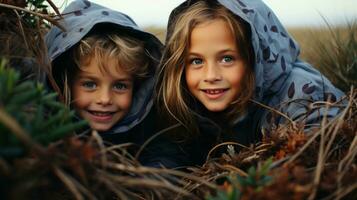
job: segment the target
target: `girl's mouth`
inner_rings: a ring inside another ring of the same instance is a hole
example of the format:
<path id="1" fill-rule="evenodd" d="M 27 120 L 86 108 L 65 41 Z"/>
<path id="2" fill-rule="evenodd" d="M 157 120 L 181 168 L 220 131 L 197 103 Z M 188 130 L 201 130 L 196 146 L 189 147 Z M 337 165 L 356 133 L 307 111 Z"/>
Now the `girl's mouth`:
<path id="1" fill-rule="evenodd" d="M 217 99 L 223 96 L 226 92 L 227 91 L 229 90 L 227 89 L 203 89 L 200 91 L 203 91 L 209 99 Z"/>

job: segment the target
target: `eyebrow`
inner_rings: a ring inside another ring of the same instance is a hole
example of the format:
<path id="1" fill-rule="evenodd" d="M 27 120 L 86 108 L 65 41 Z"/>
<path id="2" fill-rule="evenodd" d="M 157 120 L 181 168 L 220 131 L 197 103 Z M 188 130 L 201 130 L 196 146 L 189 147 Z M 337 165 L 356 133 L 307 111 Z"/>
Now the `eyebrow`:
<path id="1" fill-rule="evenodd" d="M 84 74 L 86 75 L 78 75 L 78 79 L 87 79 L 98 80 L 98 78 L 94 76 L 89 74 Z M 121 81 L 125 82 L 125 81 L 129 82 L 133 81 L 133 78 L 129 77 L 131 78 L 123 77 L 118 77 L 120 78 L 115 78 L 115 81 Z"/>
<path id="2" fill-rule="evenodd" d="M 231 52 L 232 53 L 238 53 L 238 51 L 233 49 L 225 49 L 220 51 L 219 50 L 218 54 L 222 54 Z M 190 52 L 189 51 L 188 56 L 201 56 L 201 54 L 194 52 Z"/>
<path id="3" fill-rule="evenodd" d="M 238 50 L 230 49 L 225 49 L 227 50 L 223 50 L 218 53 L 220 54 L 232 52 L 230 53 L 238 53 Z"/>
<path id="4" fill-rule="evenodd" d="M 121 79 L 116 79 L 116 81 L 130 82 L 134 81 L 133 80 L 132 78 L 119 78 Z"/>

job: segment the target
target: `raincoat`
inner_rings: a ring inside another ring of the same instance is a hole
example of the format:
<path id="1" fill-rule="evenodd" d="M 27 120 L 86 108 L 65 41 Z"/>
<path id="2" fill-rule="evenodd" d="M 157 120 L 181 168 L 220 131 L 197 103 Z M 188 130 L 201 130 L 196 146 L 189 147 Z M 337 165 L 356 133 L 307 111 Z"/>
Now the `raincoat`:
<path id="1" fill-rule="evenodd" d="M 161 55 L 162 44 L 155 36 L 140 29 L 130 17 L 123 13 L 116 11 L 110 9 L 86 0 L 75 0 L 66 7 L 62 14 L 63 18 L 58 22 L 66 29 L 64 31 L 55 26 L 47 33 L 45 38 L 51 63 L 61 55 L 65 53 L 75 45 L 94 28 L 103 32 L 117 30 L 119 34 L 122 31 L 129 32 L 132 36 L 144 41 L 146 49 L 154 61 L 149 70 L 151 74 L 134 90 L 133 97 L 133 101 L 130 110 L 127 115 L 108 131 L 99 133 L 104 140 L 116 144 L 129 142 L 134 144 L 141 145 L 156 132 L 156 114 L 155 109 L 152 109 L 153 105 L 153 91 L 156 74 L 157 65 Z M 140 158 L 142 164 L 157 167 L 161 166 L 172 167 L 176 167 L 168 161 L 163 156 L 166 152 L 155 145 L 161 145 L 163 141 L 159 138 L 146 147 L 147 151 Z M 62 69 L 52 69 L 53 75 L 55 78 Z M 60 68 L 65 66 L 56 66 Z"/>
<path id="2" fill-rule="evenodd" d="M 339 108 L 321 109 L 311 109 L 311 102 L 328 100 L 333 101 L 338 100 L 345 94 L 332 85 L 330 81 L 308 63 L 302 61 L 299 57 L 300 48 L 297 43 L 289 34 L 271 9 L 261 0 L 216 0 L 222 5 L 249 24 L 251 32 L 251 42 L 254 50 L 255 62 L 253 68 L 255 75 L 255 93 L 252 99 L 256 102 L 263 104 L 286 114 L 291 120 L 304 122 L 306 131 L 320 122 L 321 118 L 325 115 L 329 118 L 336 116 L 339 112 Z M 269 133 L 272 124 L 281 124 L 287 122 L 286 118 L 252 102 L 245 114 L 235 120 L 233 126 L 229 131 L 223 128 L 229 124 L 216 124 L 207 118 L 203 112 L 198 119 L 199 127 L 201 134 L 195 139 L 185 146 L 186 152 L 192 164 L 201 164 L 205 161 L 207 154 L 211 148 L 221 142 L 233 141 L 245 145 L 256 142 L 261 139 L 262 131 Z M 173 21 L 186 9 L 196 1 L 186 1 L 172 11 L 170 17 L 168 24 L 168 30 L 167 39 L 171 35 L 173 30 L 175 29 Z"/>

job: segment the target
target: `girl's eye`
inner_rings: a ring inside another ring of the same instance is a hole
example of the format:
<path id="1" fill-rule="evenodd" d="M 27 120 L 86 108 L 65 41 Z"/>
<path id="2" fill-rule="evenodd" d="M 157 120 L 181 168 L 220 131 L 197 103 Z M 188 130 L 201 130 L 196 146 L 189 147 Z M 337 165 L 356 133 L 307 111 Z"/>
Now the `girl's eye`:
<path id="1" fill-rule="evenodd" d="M 114 89 L 119 91 L 128 89 L 128 85 L 124 83 L 116 83 L 116 85 L 115 83 L 113 87 Z"/>
<path id="2" fill-rule="evenodd" d="M 97 86 L 95 82 L 91 81 L 85 81 L 87 82 L 83 82 L 82 85 L 84 88 L 89 89 L 95 89 Z"/>
<path id="3" fill-rule="evenodd" d="M 190 64 L 195 65 L 201 65 L 203 63 L 202 59 L 196 58 L 190 60 Z"/>
<path id="4" fill-rule="evenodd" d="M 231 56 L 224 56 L 221 61 L 224 63 L 228 63 L 233 62 L 234 58 Z"/>

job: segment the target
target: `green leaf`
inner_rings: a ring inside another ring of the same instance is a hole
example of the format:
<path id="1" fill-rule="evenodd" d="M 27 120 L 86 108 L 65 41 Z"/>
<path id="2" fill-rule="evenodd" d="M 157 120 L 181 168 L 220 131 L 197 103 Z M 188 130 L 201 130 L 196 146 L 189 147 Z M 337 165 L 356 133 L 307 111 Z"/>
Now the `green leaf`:
<path id="1" fill-rule="evenodd" d="M 35 138 L 37 140 L 41 142 L 42 143 L 47 144 L 52 141 L 57 140 L 60 138 L 62 138 L 72 133 L 73 131 L 83 127 L 88 124 L 86 121 L 80 121 L 80 122 L 68 124 L 58 128 L 58 129 L 53 131 L 53 132 L 47 134 L 43 134 L 39 137 Z"/>
<path id="2" fill-rule="evenodd" d="M 21 94 L 18 94 L 16 95 L 10 100 L 11 104 L 18 104 L 23 105 L 24 103 L 28 103 L 35 100 L 39 93 L 36 89 L 32 89 L 32 90 L 27 91 Z"/>
<path id="3" fill-rule="evenodd" d="M 267 175 L 268 171 L 269 172 L 271 164 L 272 164 L 273 159 L 271 156 L 269 159 L 264 162 L 259 172 L 259 175 L 262 176 Z"/>
<path id="4" fill-rule="evenodd" d="M 63 104 L 56 101 L 56 93 L 47 93 L 43 85 L 29 81 L 18 83 L 17 80 L 19 73 L 11 68 L 5 68 L 4 61 L 0 61 L 0 106 L 4 108 L 4 111 L 16 121 L 35 141 L 47 144 L 62 138 L 87 124 L 85 121 L 73 122 L 74 111 L 72 111 Z M 21 156 L 19 152 L 26 152 L 27 150 L 23 145 L 7 127 L 6 125 L 0 123 L 0 155 L 7 155 L 10 157 L 14 157 Z"/>

